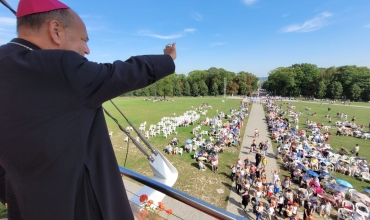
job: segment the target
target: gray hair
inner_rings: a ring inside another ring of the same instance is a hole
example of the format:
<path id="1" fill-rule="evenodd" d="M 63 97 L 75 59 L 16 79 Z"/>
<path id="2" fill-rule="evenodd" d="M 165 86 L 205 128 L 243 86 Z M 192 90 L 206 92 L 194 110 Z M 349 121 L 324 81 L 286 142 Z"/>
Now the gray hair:
<path id="1" fill-rule="evenodd" d="M 33 14 L 28 15 L 21 17 L 17 19 L 17 31 L 19 31 L 20 27 L 26 27 L 30 28 L 34 30 L 39 30 L 42 26 L 44 24 L 52 20 L 56 20 L 60 22 L 64 28 L 68 28 L 72 23 L 73 19 L 73 16 L 69 9 L 56 9 L 58 10 L 53 10 L 51 11 Z"/>

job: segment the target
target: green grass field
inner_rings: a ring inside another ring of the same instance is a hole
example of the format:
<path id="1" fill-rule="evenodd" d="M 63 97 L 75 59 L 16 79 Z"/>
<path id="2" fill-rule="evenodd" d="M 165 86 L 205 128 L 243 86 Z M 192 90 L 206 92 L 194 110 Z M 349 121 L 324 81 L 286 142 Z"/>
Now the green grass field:
<path id="1" fill-rule="evenodd" d="M 370 109 L 362 107 L 355 107 L 356 103 L 351 103 L 351 106 L 347 105 L 344 106 L 339 103 L 336 103 L 340 105 L 332 105 L 324 101 L 320 107 L 320 101 L 312 102 L 299 102 L 279 101 L 274 103 L 283 105 L 284 110 L 289 104 L 296 106 L 295 112 L 301 111 L 301 112 L 305 113 L 299 117 L 299 129 L 308 129 L 304 122 L 308 119 L 320 123 L 324 123 L 324 125 L 335 125 L 335 121 L 342 121 L 344 120 L 336 117 L 337 112 L 342 112 L 348 114 L 348 121 L 352 120 L 352 116 L 357 116 L 355 121 L 357 125 L 365 125 L 364 131 L 369 131 L 368 127 L 370 120 Z M 332 134 L 329 138 L 329 142 L 328 142 L 334 151 L 338 151 L 342 147 L 348 150 L 352 150 L 354 148 L 355 144 L 359 144 L 360 148 L 359 156 L 367 158 L 369 163 L 370 159 L 370 140 L 363 139 L 349 136 L 336 136 L 336 129 L 331 129 L 329 130 Z M 353 185 L 355 189 L 361 192 L 366 187 L 370 187 L 369 183 L 359 181 L 353 177 L 351 177 L 334 172 L 333 174 L 338 178 L 343 179 L 349 182 Z M 332 116 L 332 123 L 328 123 L 328 120 L 324 116 L 328 114 Z M 309 106 L 311 109 L 310 114 L 304 109 Z M 361 103 L 361 106 L 370 106 L 370 104 L 366 103 Z M 315 112 L 318 114 L 315 116 L 311 116 Z M 328 112 L 328 108 L 332 109 Z"/>
<path id="2" fill-rule="evenodd" d="M 239 154 L 239 148 L 231 147 L 219 155 L 219 170 L 217 174 L 212 173 L 210 164 L 205 165 L 209 168 L 203 172 L 198 170 L 198 165 L 194 159 L 192 159 L 193 153 L 184 152 L 183 155 L 165 155 L 169 160 L 177 169 L 179 173 L 178 179 L 174 186 L 177 189 L 208 202 L 221 208 L 226 208 L 231 187 L 230 170 L 229 166 L 235 162 Z M 230 108 L 237 109 L 240 105 L 240 99 L 226 99 L 224 103 L 222 97 L 196 97 L 194 98 L 174 98 L 173 102 L 166 101 L 162 102 L 156 102 L 146 101 L 142 98 L 116 98 L 114 102 L 136 127 L 139 128 L 140 123 L 147 122 L 146 130 L 152 124 L 156 124 L 164 117 L 180 116 L 187 111 L 198 107 L 203 103 L 207 103 L 214 108 L 204 108 L 208 110 L 207 116 L 202 116 L 200 120 L 210 117 L 216 116 L 216 110 L 222 111 L 226 114 L 230 114 Z M 149 166 L 146 157 L 130 142 L 127 155 L 127 142 L 123 141 L 125 136 L 111 119 L 106 116 L 106 119 L 109 131 L 113 132 L 112 141 L 116 155 L 119 164 L 144 175 L 151 177 L 153 174 Z M 176 136 L 180 141 L 180 146 L 184 145 L 186 139 L 193 138 L 192 131 L 193 127 L 199 125 L 197 123 L 188 127 L 178 127 Z M 170 142 L 174 135 L 164 138 L 162 134 L 148 140 L 152 146 L 163 152 L 164 147 Z M 111 103 L 107 102 L 103 105 L 115 118 L 119 119 L 120 123 L 125 127 L 129 126 Z M 225 193 L 219 194 L 215 191 L 218 189 L 223 189 Z M 202 130 L 209 131 L 209 127 L 202 126 Z M 247 119 L 244 120 L 244 127 L 246 125 Z M 244 134 L 245 127 L 240 132 Z M 209 136 L 204 136 L 207 140 Z M 134 133 L 133 137 L 138 136 Z"/>

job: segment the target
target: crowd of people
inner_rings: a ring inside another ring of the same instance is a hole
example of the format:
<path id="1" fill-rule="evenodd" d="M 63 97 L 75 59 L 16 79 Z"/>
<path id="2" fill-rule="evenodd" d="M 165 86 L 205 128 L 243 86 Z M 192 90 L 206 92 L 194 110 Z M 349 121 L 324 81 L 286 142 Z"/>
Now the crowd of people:
<path id="1" fill-rule="evenodd" d="M 369 173 L 366 158 L 358 158 L 359 146 L 355 146 L 352 152 L 352 156 L 348 156 L 349 152 L 343 152 L 335 153 L 327 142 L 330 134 L 312 121 L 306 120 L 307 130 L 298 130 L 295 125 L 293 126 L 292 120 L 284 117 L 289 110 L 289 105 L 287 111 L 283 110 L 282 105 L 276 105 L 270 102 L 265 106 L 268 112 L 267 119 L 273 140 L 279 143 L 275 156 L 282 159 L 285 163 L 284 167 L 290 171 L 290 176 L 286 177 L 282 182 L 284 201 L 292 201 L 293 207 L 295 201 L 298 206 L 304 206 L 304 219 L 311 219 L 310 215 L 315 210 L 322 216 L 330 216 L 332 207 L 338 209 L 347 208 L 344 203 L 348 204 L 347 198 L 353 202 L 358 202 L 365 207 L 370 205 L 369 197 L 364 194 L 362 201 L 352 201 L 353 193 L 357 193 L 348 182 L 336 178 L 329 171 L 336 171 L 353 176 L 358 176 L 363 172 Z M 292 191 L 291 183 L 294 182 L 297 189 L 292 197 L 289 193 Z M 369 217 L 359 210 L 353 210 L 353 216 L 359 213 L 365 218 Z M 288 217 L 289 212 L 285 212 L 285 217 Z M 295 114 L 290 114 L 293 118 Z M 307 135 L 308 132 L 313 134 Z M 311 207 L 313 211 L 310 211 Z"/>
<path id="2" fill-rule="evenodd" d="M 188 139 L 184 147 L 187 152 L 191 152 L 194 150 L 193 158 L 198 162 L 199 168 L 200 170 L 205 171 L 206 169 L 205 163 L 211 163 L 212 171 L 215 172 L 218 170 L 218 157 L 219 153 L 223 153 L 225 147 L 239 147 L 241 143 L 240 130 L 242 128 L 244 119 L 248 114 L 248 107 L 247 103 L 241 102 L 239 109 L 230 109 L 230 114 L 226 115 L 226 114 L 222 112 L 218 112 L 217 116 L 213 118 L 207 118 L 204 122 L 209 126 L 209 130 L 208 135 L 210 136 L 209 140 L 203 139 L 204 133 L 198 132 L 195 128 L 193 131 L 194 139 Z M 221 124 L 222 119 L 226 119 L 226 122 Z"/>
<path id="3" fill-rule="evenodd" d="M 290 176 L 282 180 L 280 179 L 279 170 L 267 170 L 267 167 L 262 164 L 258 164 L 258 160 L 252 162 L 247 156 L 243 161 L 240 157 L 231 167 L 231 175 L 236 187 L 236 191 L 242 198 L 243 211 L 247 212 L 247 208 L 250 203 L 253 205 L 252 209 L 255 214 L 257 220 L 261 219 L 264 213 L 266 213 L 269 220 L 280 217 L 290 219 L 299 219 L 298 215 L 298 207 L 300 206 L 298 197 L 295 197 L 291 188 L 291 183 Z M 305 211 L 306 215 L 305 219 L 313 219 L 312 214 L 312 204 L 307 202 Z M 267 179 L 267 173 L 271 171 L 271 179 Z M 262 199 L 267 199 L 268 205 L 264 205 Z M 258 150 L 255 155 L 262 154 L 261 150 Z"/>

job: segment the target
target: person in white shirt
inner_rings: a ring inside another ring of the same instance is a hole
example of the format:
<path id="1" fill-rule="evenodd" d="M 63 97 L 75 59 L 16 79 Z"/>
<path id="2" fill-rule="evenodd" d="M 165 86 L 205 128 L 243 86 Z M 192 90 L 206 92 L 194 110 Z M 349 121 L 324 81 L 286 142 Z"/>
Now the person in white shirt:
<path id="1" fill-rule="evenodd" d="M 275 194 L 279 193 L 281 185 L 280 179 L 277 179 L 274 184 L 274 194 L 277 195 Z"/>
<path id="2" fill-rule="evenodd" d="M 243 186 L 245 191 L 249 191 L 250 187 L 250 185 L 249 180 L 245 180 L 244 186 Z"/>
<path id="3" fill-rule="evenodd" d="M 255 139 L 257 137 L 259 137 L 259 131 L 257 129 L 256 127 L 254 134 Z"/>
<path id="4" fill-rule="evenodd" d="M 325 200 L 325 202 L 321 205 L 320 216 L 323 216 L 325 218 L 329 216 L 330 216 L 331 208 L 332 206 L 330 202 L 331 201 Z"/>
<path id="5" fill-rule="evenodd" d="M 280 179 L 279 174 L 278 175 L 279 171 L 277 170 L 275 170 L 271 173 L 273 173 L 272 177 L 272 181 L 270 182 L 275 183 L 276 180 L 279 179 Z"/>
<path id="6" fill-rule="evenodd" d="M 284 190 L 289 189 L 291 184 L 290 177 L 286 177 L 283 181 L 283 185 L 282 183 L 283 187 Z"/>
<path id="7" fill-rule="evenodd" d="M 275 209 L 275 207 L 271 205 L 268 209 L 267 211 L 268 217 L 269 220 L 272 220 L 274 215 Z"/>
<path id="8" fill-rule="evenodd" d="M 282 214 L 282 209 L 284 206 L 284 196 L 282 195 L 281 194 L 278 200 L 278 212 L 281 217 Z"/>

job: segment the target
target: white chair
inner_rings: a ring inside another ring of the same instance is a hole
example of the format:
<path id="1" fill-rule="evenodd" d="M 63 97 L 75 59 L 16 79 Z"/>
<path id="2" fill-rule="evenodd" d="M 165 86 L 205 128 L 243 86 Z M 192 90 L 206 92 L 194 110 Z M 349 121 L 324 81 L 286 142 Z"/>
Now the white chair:
<path id="1" fill-rule="evenodd" d="M 198 147 L 195 145 L 193 145 L 192 148 L 192 150 L 196 151 Z"/>
<path id="2" fill-rule="evenodd" d="M 156 136 L 156 132 L 154 131 L 150 131 L 150 136 L 152 137 Z"/>
<path id="3" fill-rule="evenodd" d="M 361 216 L 365 217 L 365 220 L 368 216 L 369 211 L 368 207 L 364 204 L 360 202 L 357 202 L 355 205 L 355 210 L 356 214 Z"/>
<path id="4" fill-rule="evenodd" d="M 126 142 L 128 142 L 129 138 L 127 137 L 125 137 L 124 140 Z"/>
<path id="5" fill-rule="evenodd" d="M 354 193 L 358 192 L 354 189 L 348 189 L 348 193 L 350 196 L 350 198 L 352 197 L 353 193 Z M 350 200 L 351 202 L 354 201 L 350 199 Z"/>
<path id="6" fill-rule="evenodd" d="M 183 151 L 183 148 L 179 148 L 181 149 L 178 149 L 178 154 L 182 155 Z"/>
<path id="7" fill-rule="evenodd" d="M 365 181 L 364 180 L 367 182 L 370 182 L 370 174 L 367 172 L 362 172 L 361 175 L 361 181 Z"/>
<path id="8" fill-rule="evenodd" d="M 349 209 L 350 210 L 354 210 L 355 208 L 354 204 L 351 202 L 347 200 L 343 200 L 342 203 L 342 207 L 341 208 Z"/>
<path id="9" fill-rule="evenodd" d="M 338 211 L 337 220 L 342 220 L 340 219 L 348 220 L 352 220 L 353 212 L 354 211 L 342 208 L 339 208 Z"/>
<path id="10" fill-rule="evenodd" d="M 112 137 L 113 132 L 109 132 L 109 136 Z"/>
<path id="11" fill-rule="evenodd" d="M 193 148 L 192 144 L 190 144 L 188 145 L 189 153 L 191 153 L 193 149 Z"/>
<path id="12" fill-rule="evenodd" d="M 326 168 L 330 171 L 334 171 L 335 169 L 335 167 L 332 163 L 328 162 L 326 164 Z"/>

